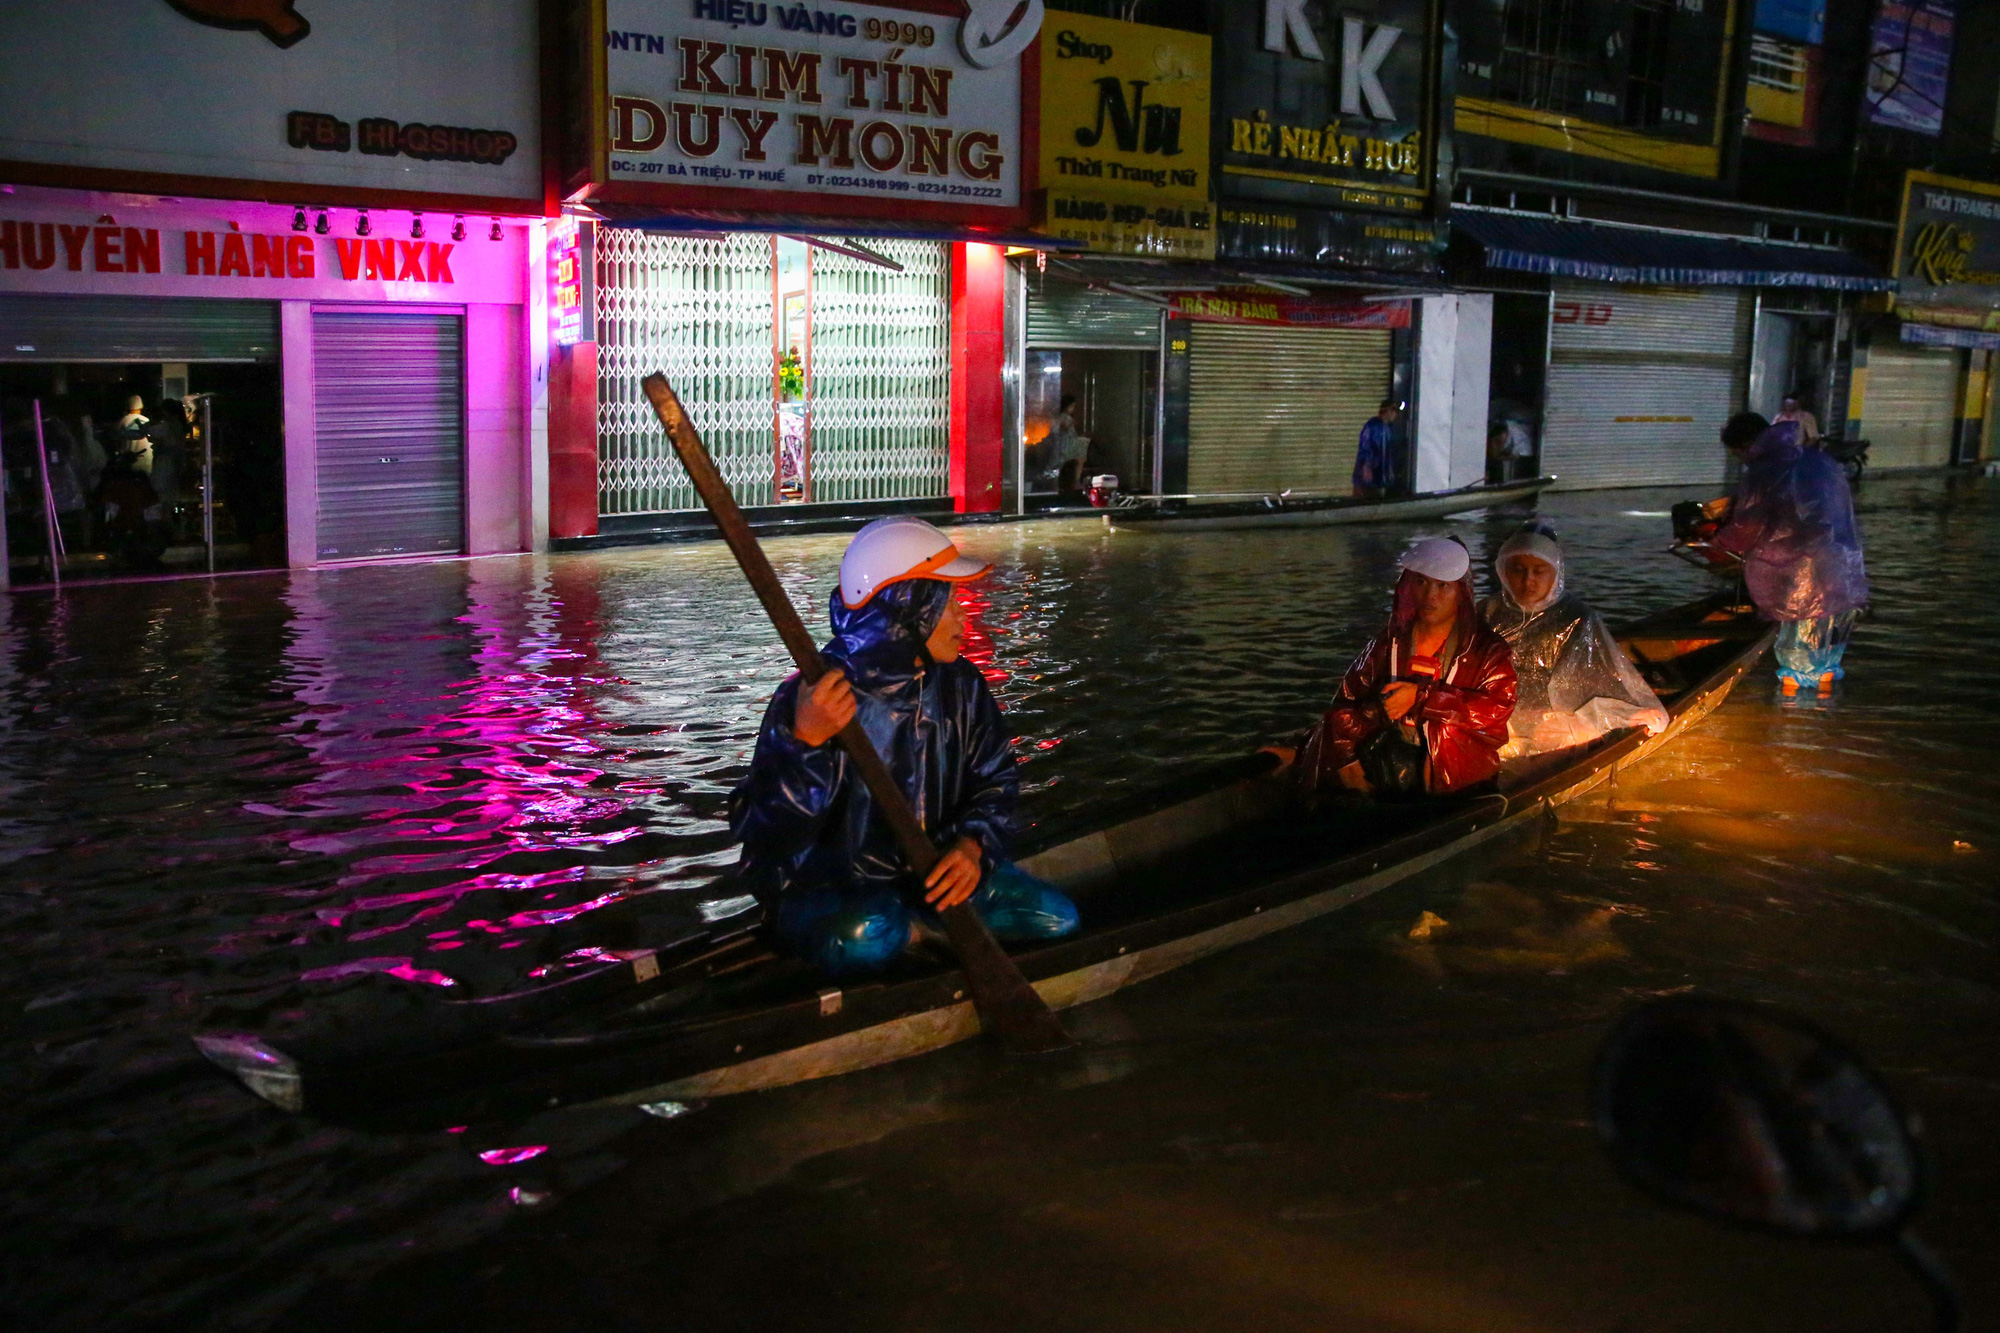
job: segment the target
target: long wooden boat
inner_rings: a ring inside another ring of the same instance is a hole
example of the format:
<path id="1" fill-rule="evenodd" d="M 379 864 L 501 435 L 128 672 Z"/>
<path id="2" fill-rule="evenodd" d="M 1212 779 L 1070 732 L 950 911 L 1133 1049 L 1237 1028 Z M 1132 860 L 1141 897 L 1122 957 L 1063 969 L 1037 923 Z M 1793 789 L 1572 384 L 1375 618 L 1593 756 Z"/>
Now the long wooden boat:
<path id="1" fill-rule="evenodd" d="M 1105 525 L 1113 531 L 1146 532 L 1177 532 L 1264 528 L 1308 527 L 1428 518 L 1510 503 L 1530 503 L 1555 480 L 1554 476 L 1542 476 L 1490 486 L 1483 482 L 1455 490 L 1428 492 L 1392 500 L 1368 500 L 1342 496 L 1271 495 L 1215 498 L 1198 497 L 1176 498 L 1106 512 Z"/>
<path id="2" fill-rule="evenodd" d="M 1631 625 L 1617 635 L 1670 710 L 1671 724 L 1657 736 L 1633 729 L 1508 770 L 1496 793 L 1402 806 L 1355 802 L 1308 814 L 1262 755 L 1233 762 L 1080 832 L 1053 831 L 1020 863 L 1076 896 L 1087 928 L 1068 939 L 1015 952 L 1023 972 L 1053 1008 L 1081 1005 L 1212 954 L 1330 913 L 1522 828 L 1657 751 L 1718 706 L 1772 641 L 1772 629 L 1731 594 L 1720 594 Z M 285 1050 L 247 1034 L 206 1034 L 197 1040 L 210 1056 L 280 1107 L 350 1122 L 416 1126 L 498 1118 L 560 1103 L 684 1101 L 777 1087 L 904 1059 L 974 1037 L 980 1025 L 959 973 L 940 964 L 835 988 L 803 965 L 774 956 L 754 931 L 675 956 L 639 951 L 594 979 L 583 1002 L 557 1017 L 514 996 L 521 1022 L 437 1048 L 368 1044 Z"/>

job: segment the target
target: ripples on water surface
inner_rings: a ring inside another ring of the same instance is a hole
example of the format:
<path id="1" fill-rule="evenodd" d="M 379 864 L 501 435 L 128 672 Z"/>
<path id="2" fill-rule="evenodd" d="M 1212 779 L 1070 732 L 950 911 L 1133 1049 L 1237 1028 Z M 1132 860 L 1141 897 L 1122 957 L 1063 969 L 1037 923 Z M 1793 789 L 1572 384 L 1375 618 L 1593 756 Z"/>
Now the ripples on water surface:
<path id="1" fill-rule="evenodd" d="M 310 1021 L 317 998 L 344 991 L 490 993 L 605 950 L 664 941 L 742 908 L 710 883 L 735 859 L 719 817 L 785 659 L 724 550 L 704 545 L 100 588 L 0 602 L 0 903 L 7 1038 L 6 1283 L 19 1307 L 50 1326 L 145 1318 L 222 1328 L 270 1317 L 314 1280 L 489 1231 L 517 1210 L 510 1178 L 478 1158 L 533 1132 L 474 1128 L 457 1136 L 360 1135 L 269 1112 L 197 1060 L 185 1037 L 203 1027 L 272 1030 Z M 1779 708 L 1762 671 L 1700 732 L 1648 767 L 1645 793 L 1580 810 L 1540 863 L 1593 905 L 1554 916 L 1505 885 L 1474 886 L 1449 909 L 1466 928 L 1440 945 L 1394 955 L 1416 977 L 1639 966 L 1645 952 L 1613 919 L 1644 917 L 1633 886 L 1663 876 L 1715 911 L 1701 919 L 1725 980 L 1796 966 L 1872 988 L 1886 1007 L 1942 984 L 1921 959 L 1926 938 L 1985 951 L 1995 938 L 1992 896 L 1977 887 L 1999 834 L 1991 813 L 2000 510 L 1991 482 L 1871 481 L 1863 508 L 1879 614 L 1861 628 L 1839 705 Z M 1402 527 L 1145 538 L 1074 520 L 963 528 L 957 537 L 999 570 L 970 591 L 969 653 L 988 674 L 1019 737 L 1029 821 L 1074 823 L 1108 790 L 1136 790 L 1304 724 L 1379 613 L 1395 554 L 1419 531 L 1462 535 L 1480 564 L 1519 518 L 1487 515 Z M 1703 576 L 1663 556 L 1670 493 L 1552 496 L 1579 587 L 1614 621 L 1704 592 Z M 1780 927 L 1803 911 L 1902 922 L 1910 958 L 1853 955 Z M 843 536 L 774 541 L 772 560 L 812 624 L 820 624 Z M 617 1169 L 625 1120 L 570 1129 L 552 1178 L 571 1191 Z"/>

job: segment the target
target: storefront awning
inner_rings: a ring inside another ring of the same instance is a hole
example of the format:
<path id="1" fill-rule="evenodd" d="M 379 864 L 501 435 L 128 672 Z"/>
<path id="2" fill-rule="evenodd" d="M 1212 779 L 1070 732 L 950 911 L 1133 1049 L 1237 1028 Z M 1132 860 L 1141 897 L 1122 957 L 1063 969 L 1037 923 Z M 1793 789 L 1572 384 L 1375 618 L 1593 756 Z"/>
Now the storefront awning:
<path id="1" fill-rule="evenodd" d="M 1073 281 L 1120 285 L 1156 294 L 1162 300 L 1167 292 L 1239 289 L 1262 286 L 1300 296 L 1350 288 L 1357 297 L 1366 293 L 1380 300 L 1436 294 L 1445 290 L 1429 275 L 1383 272 L 1302 264 L 1231 261 L 1193 261 L 1138 257 L 1093 255 L 1063 255 L 1051 261 L 1051 274 Z"/>
<path id="2" fill-rule="evenodd" d="M 686 234 L 748 232 L 790 235 L 959 242 L 1028 247 L 1054 252 L 1081 248 L 1081 243 L 1062 240 L 1026 231 L 985 230 L 932 222 L 818 218 L 803 216 L 686 210 L 668 211 L 645 205 L 592 202 L 578 215 L 597 218 L 605 224 L 652 232 Z"/>
<path id="3" fill-rule="evenodd" d="M 1483 247 L 1488 267 L 1616 283 L 1672 285 L 1802 287 L 1855 291 L 1891 291 L 1898 284 L 1862 258 L 1845 251 L 1756 240 L 1702 236 L 1460 209 L 1452 212 L 1453 231 L 1467 235 Z"/>

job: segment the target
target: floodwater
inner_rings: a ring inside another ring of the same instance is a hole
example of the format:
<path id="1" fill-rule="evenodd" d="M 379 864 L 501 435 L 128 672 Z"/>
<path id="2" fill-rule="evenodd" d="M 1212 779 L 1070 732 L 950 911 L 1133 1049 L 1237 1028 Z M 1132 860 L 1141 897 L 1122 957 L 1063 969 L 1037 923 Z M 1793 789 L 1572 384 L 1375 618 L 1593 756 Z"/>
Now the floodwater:
<path id="1" fill-rule="evenodd" d="M 1921 1116 L 1939 1167 L 1924 1232 L 1964 1277 L 1977 1322 L 2000 1313 L 1999 988 L 2000 788 L 2000 483 L 1927 477 L 1870 479 L 1860 499 L 1876 599 L 1834 700 L 1786 704 L 1762 669 L 1697 730 L 1544 830 L 1300 928 L 1072 1012 L 1080 1051 L 1021 1063 L 978 1043 L 894 1067 L 654 1117 L 629 1108 L 569 1110 L 451 1133 L 369 1134 L 271 1110 L 197 1057 L 191 1031 L 307 1027 L 330 995 L 492 994 L 601 950 L 678 937 L 740 911 L 712 881 L 734 858 L 718 818 L 784 660 L 717 544 L 82 589 L 0 601 L 0 1072 L 0 1311 L 29 1327 L 1092 1329 L 1883 1329 L 1923 1325 L 1922 1296 L 1885 1255 L 1730 1232 L 1654 1206 L 1614 1178 L 1585 1122 L 1590 1055 L 1613 1019 L 1640 998 L 1692 988 L 1786 1004 L 1849 1038 Z M 1394 554 L 1415 534 L 1451 531 L 1488 554 L 1520 517 L 1487 513 L 1407 527 L 1145 538 L 1069 519 L 958 530 L 999 572 L 972 592 L 972 647 L 1018 731 L 1029 820 L 1048 830 L 1085 821 L 1106 791 L 1136 791 L 1305 724 L 1380 610 Z M 1703 576 L 1663 555 L 1671 492 L 1550 496 L 1578 585 L 1613 621 L 1703 592 Z M 843 538 L 773 542 L 779 573 L 817 621 Z"/>

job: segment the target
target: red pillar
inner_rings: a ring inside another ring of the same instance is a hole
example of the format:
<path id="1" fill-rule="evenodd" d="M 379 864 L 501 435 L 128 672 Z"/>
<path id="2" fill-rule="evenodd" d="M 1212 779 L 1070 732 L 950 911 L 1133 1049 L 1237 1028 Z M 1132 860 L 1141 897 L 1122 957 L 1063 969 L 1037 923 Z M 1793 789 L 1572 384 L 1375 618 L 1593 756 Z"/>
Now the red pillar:
<path id="1" fill-rule="evenodd" d="M 957 513 L 998 512 L 1002 500 L 1005 259 L 1000 247 L 981 244 L 953 244 L 952 268 L 950 488 Z"/>
<path id="2" fill-rule="evenodd" d="M 550 347 L 549 422 L 549 532 L 552 539 L 597 535 L 598 529 L 597 349 L 594 342 L 580 342 L 568 347 Z"/>

